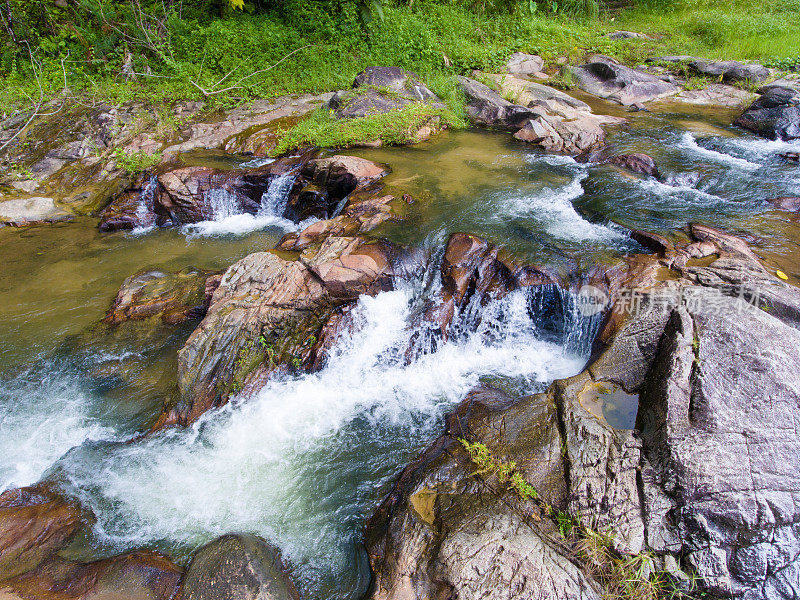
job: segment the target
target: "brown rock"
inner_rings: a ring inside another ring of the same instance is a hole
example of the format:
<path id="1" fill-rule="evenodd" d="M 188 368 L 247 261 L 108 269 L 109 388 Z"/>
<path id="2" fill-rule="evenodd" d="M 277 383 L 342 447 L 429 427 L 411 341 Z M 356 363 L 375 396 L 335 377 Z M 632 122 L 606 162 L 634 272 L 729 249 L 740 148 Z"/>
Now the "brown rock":
<path id="1" fill-rule="evenodd" d="M 148 600 L 168 600 L 173 597 L 183 570 L 164 556 L 152 551 L 142 550 L 90 563 L 80 563 L 54 558 L 41 565 L 35 570 L 7 582 L 7 587 L 23 598 L 34 598 L 38 600 L 87 600 L 91 599 Z"/>
<path id="2" fill-rule="evenodd" d="M 310 160 L 303 169 L 303 174 L 315 183 L 325 188 L 333 198 L 343 198 L 357 189 L 361 189 L 379 180 L 388 173 L 388 168 L 368 160 L 352 156 L 336 155 L 332 157 Z"/>
<path id="3" fill-rule="evenodd" d="M 50 556 L 63 547 L 84 522 L 83 513 L 78 505 L 65 499 L 46 486 L 40 485 L 9 490 L 0 495 L 0 580 L 13 578 L 35 568 Z"/>
<path id="4" fill-rule="evenodd" d="M 144 319 L 159 316 L 166 323 L 174 324 L 203 316 L 207 310 L 215 284 L 218 285 L 220 276 L 208 271 L 196 269 L 190 267 L 171 274 L 167 274 L 159 271 L 148 271 L 136 274 L 125 280 L 103 322 L 113 325 L 126 321 Z"/>
<path id="5" fill-rule="evenodd" d="M 650 176 L 660 180 L 660 174 L 654 161 L 649 155 L 638 153 L 633 154 L 625 154 L 612 157 L 608 162 L 611 164 L 625 168 L 633 172 Z"/>
<path id="6" fill-rule="evenodd" d="M 780 197 L 766 200 L 777 209 L 780 210 L 790 212 L 800 212 L 800 197 Z"/>

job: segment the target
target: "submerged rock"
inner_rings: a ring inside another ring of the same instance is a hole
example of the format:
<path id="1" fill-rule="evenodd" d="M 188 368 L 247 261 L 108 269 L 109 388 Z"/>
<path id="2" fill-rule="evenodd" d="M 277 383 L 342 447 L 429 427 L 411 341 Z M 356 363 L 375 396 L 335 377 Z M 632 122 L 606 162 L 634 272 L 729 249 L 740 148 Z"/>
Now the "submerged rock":
<path id="1" fill-rule="evenodd" d="M 183 600 L 300 600 L 300 596 L 290 578 L 286 575 L 279 551 L 257 536 L 238 534 L 228 534 L 213 541 L 196 551 L 184 577 L 177 598 Z"/>
<path id="2" fill-rule="evenodd" d="M 800 213 L 800 197 L 780 197 L 766 200 L 777 209 L 779 210 L 796 213 Z"/>
<path id="3" fill-rule="evenodd" d="M 63 209 L 56 206 L 52 198 L 42 197 L 27 197 L 0 201 L 0 224 L 20 226 L 58 221 L 69 219 L 71 215 Z"/>
<path id="4" fill-rule="evenodd" d="M 681 92 L 679 87 L 654 75 L 622 65 L 613 59 L 600 55 L 596 55 L 583 65 L 571 68 L 572 75 L 577 85 L 586 92 L 617 102 L 625 106 L 655 100 Z"/>
<path id="5" fill-rule="evenodd" d="M 62 497 L 45 485 L 39 485 L 9 490 L 0 495 L 0 581 L 18 576 L 37 567 L 48 558 L 63 547 L 84 523 L 85 516 L 79 505 Z"/>
<path id="6" fill-rule="evenodd" d="M 791 140 L 800 138 L 800 93 L 791 88 L 771 87 L 759 98 L 739 117 L 733 123 L 759 135 L 770 139 Z"/>

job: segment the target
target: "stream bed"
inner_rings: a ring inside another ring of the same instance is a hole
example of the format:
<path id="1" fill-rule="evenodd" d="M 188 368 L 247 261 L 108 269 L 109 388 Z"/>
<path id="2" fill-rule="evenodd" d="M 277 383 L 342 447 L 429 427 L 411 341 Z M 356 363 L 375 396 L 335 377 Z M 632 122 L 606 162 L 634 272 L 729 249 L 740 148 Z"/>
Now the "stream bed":
<path id="1" fill-rule="evenodd" d="M 355 310 L 355 329 L 338 342 L 326 366 L 317 373 L 275 378 L 257 393 L 209 412 L 187 430 L 170 429 L 132 443 L 126 442 L 152 425 L 165 399 L 174 393 L 178 351 L 197 322 L 167 332 L 145 367 L 134 373 L 133 382 L 110 385 L 86 375 L 105 348 L 91 343 L 94 330 L 126 276 L 145 269 L 172 271 L 190 266 L 218 271 L 250 253 L 273 247 L 293 224 L 268 216 L 221 214 L 216 218 L 186 229 L 99 234 L 95 218 L 24 229 L 0 228 L 0 468 L 0 489 L 28 485 L 46 477 L 79 498 L 97 514 L 97 523 L 66 551 L 73 557 L 89 559 L 143 546 L 159 549 L 182 561 L 198 546 L 230 530 L 258 534 L 281 546 L 305 598 L 359 598 L 369 583 L 368 568 L 360 544 L 364 522 L 388 490 L 393 476 L 441 432 L 443 415 L 481 381 L 524 394 L 542 391 L 552 380 L 578 373 L 585 365 L 599 320 L 579 316 L 565 294 L 560 300 L 560 336 L 554 336 L 537 315 L 535 294 L 521 289 L 484 307 L 466 307 L 455 335 L 436 348 L 418 344 L 410 361 L 405 354 L 419 328 L 419 309 L 436 289 L 436 261 L 399 279 L 395 290 L 361 298 Z M 386 192 L 412 195 L 402 222 L 386 224 L 374 233 L 436 254 L 451 232 L 464 231 L 490 239 L 508 249 L 515 258 L 564 273 L 618 260 L 621 255 L 642 250 L 627 234 L 625 226 L 673 236 L 688 223 L 697 221 L 745 234 L 769 267 L 785 271 L 795 283 L 800 276 L 800 224 L 765 201 L 778 196 L 800 195 L 800 168 L 779 158 L 778 152 L 800 151 L 800 143 L 768 142 L 730 127 L 732 112 L 672 106 L 630 116 L 632 123 L 609 137 L 617 153 L 644 152 L 656 159 L 663 182 L 606 165 L 580 164 L 571 158 L 542 154 L 504 134 L 473 130 L 445 133 L 414 147 L 352 150 L 348 153 L 391 165 Z M 247 159 L 209 156 L 204 162 L 237 166 Z M 120 359 L 148 350 L 133 344 L 116 348 Z"/>

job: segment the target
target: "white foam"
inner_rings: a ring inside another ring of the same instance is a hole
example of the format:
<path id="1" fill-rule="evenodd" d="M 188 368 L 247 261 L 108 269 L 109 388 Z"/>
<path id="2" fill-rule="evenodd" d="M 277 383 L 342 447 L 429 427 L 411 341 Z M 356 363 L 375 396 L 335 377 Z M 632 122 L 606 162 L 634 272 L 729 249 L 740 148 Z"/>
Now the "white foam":
<path id="1" fill-rule="evenodd" d="M 586 357 L 565 355 L 560 346 L 537 340 L 535 326 L 527 312 L 527 297 L 520 291 L 490 306 L 477 332 L 465 334 L 416 359 L 408 359 L 406 353 L 415 331 L 408 325 L 413 293 L 409 290 L 398 290 L 361 298 L 355 312 L 356 331 L 342 339 L 322 372 L 271 381 L 253 397 L 239 400 L 205 417 L 189 431 L 169 431 L 147 440 L 98 454 L 95 463 L 77 460 L 66 467 L 74 483 L 84 490 L 94 490 L 88 500 L 98 515 L 97 535 L 128 548 L 164 539 L 195 545 L 227 531 L 254 532 L 273 539 L 295 563 L 323 573 L 341 572 L 351 553 L 346 523 L 363 520 L 363 493 L 356 490 L 380 484 L 373 472 L 354 478 L 353 469 L 376 463 L 376 454 L 389 463 L 385 477 L 402 468 L 404 459 L 397 455 L 421 429 L 432 439 L 432 428 L 443 411 L 457 403 L 486 375 L 520 377 L 529 382 L 545 382 L 579 372 Z"/>
<path id="2" fill-rule="evenodd" d="M 652 178 L 642 179 L 636 181 L 637 185 L 644 190 L 653 194 L 659 197 L 668 196 L 672 197 L 681 195 L 685 198 L 687 195 L 699 199 L 703 199 L 705 205 L 709 202 L 718 203 L 726 202 L 723 198 L 703 191 L 689 185 L 690 181 L 685 182 L 679 179 L 673 184 L 667 183 L 663 183 Z"/>
<path id="3" fill-rule="evenodd" d="M 86 441 L 105 439 L 113 436 L 113 431 L 101 425 L 85 411 L 90 401 L 76 383 L 57 373 L 51 373 L 38 380 L 32 381 L 23 377 L 9 381 L 4 381 L 0 390 L 0 491 L 13 487 L 25 486 L 35 483 L 54 462 L 66 452 Z"/>
<path id="4" fill-rule="evenodd" d="M 762 165 L 740 158 L 735 157 L 725 153 L 705 148 L 698 144 L 693 133 L 686 131 L 681 138 L 681 146 L 703 157 L 712 161 L 747 170 L 754 170 L 759 169 Z"/>
<path id="5" fill-rule="evenodd" d="M 584 194 L 582 181 L 588 176 L 583 169 L 569 184 L 559 188 L 546 188 L 534 194 L 525 196 L 513 196 L 501 201 L 496 218 L 504 220 L 510 217 L 531 216 L 541 220 L 549 234 L 562 239 L 576 241 L 592 241 L 615 242 L 626 238 L 623 234 L 605 225 L 592 223 L 581 216 L 571 202 Z"/>
<path id="6" fill-rule="evenodd" d="M 225 235 L 240 235 L 255 231 L 273 227 L 288 231 L 294 231 L 311 223 L 296 224 L 287 219 L 272 215 L 264 215 L 258 216 L 247 213 L 241 213 L 228 216 L 218 220 L 208 220 L 182 226 L 181 230 L 188 238 Z"/>

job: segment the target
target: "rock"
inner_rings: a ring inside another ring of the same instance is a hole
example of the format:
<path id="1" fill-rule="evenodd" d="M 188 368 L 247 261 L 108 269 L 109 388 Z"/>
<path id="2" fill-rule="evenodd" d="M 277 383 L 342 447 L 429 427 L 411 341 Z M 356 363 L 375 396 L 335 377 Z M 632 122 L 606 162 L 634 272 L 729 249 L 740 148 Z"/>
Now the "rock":
<path id="1" fill-rule="evenodd" d="M 646 40 L 653 39 L 648 36 L 641 33 L 622 30 L 618 30 L 607 34 L 607 38 L 615 40 L 636 39 L 641 39 Z"/>
<path id="2" fill-rule="evenodd" d="M 653 544 L 656 551 L 680 554 L 697 574 L 707 592 L 723 597 L 763 599 L 794 597 L 800 589 L 800 515 L 795 500 L 800 490 L 800 450 L 794 431 L 794 416 L 800 395 L 797 375 L 800 363 L 796 350 L 800 341 L 797 324 L 754 307 L 732 295 L 707 287 L 685 290 L 686 305 L 674 308 L 641 396 L 639 416 L 646 455 L 653 471 L 643 475 L 662 488 L 669 503 L 665 506 L 648 506 L 649 514 L 670 514 L 664 525 L 673 543 Z M 800 303 L 794 289 L 795 306 Z"/>
<path id="3" fill-rule="evenodd" d="M 571 73 L 578 87 L 591 94 L 614 101 L 626 106 L 636 103 L 643 103 L 679 93 L 680 88 L 653 75 L 621 65 L 611 58 L 600 55 L 594 55 L 587 63 L 580 66 L 571 68 Z"/>
<path id="4" fill-rule="evenodd" d="M 213 541 L 199 549 L 193 556 L 182 583 L 178 596 L 180 600 L 297 600 L 301 598 L 292 581 L 285 573 L 279 551 L 256 536 L 240 534 L 228 534 Z"/>
<path id="5" fill-rule="evenodd" d="M 571 154 L 579 154 L 598 146 L 606 136 L 600 125 L 624 123 L 624 119 L 592 114 L 591 109 L 587 104 L 553 88 L 510 75 L 486 75 L 496 82 L 505 96 L 510 98 L 519 105 L 525 105 L 531 111 L 529 116 L 515 134 L 516 139 L 539 145 L 548 151 Z"/>
<path id="6" fill-rule="evenodd" d="M 167 405 L 155 428 L 191 423 L 211 407 L 226 403 L 231 395 L 246 389 L 251 393 L 259 388 L 247 385 L 254 378 L 263 383 L 271 372 L 295 363 L 306 364 L 319 331 L 334 310 L 363 293 L 375 293 L 391 285 L 391 263 L 393 251 L 387 244 L 354 238 L 328 237 L 314 254 L 310 252 L 295 261 L 287 261 L 270 252 L 254 253 L 237 262 L 226 271 L 212 297 L 208 313 L 178 354 L 178 378 L 180 397 L 176 403 Z"/>
<path id="7" fill-rule="evenodd" d="M 105 323 L 113 325 L 130 320 L 146 319 L 158 316 L 166 323 L 173 324 L 202 317 L 206 312 L 214 289 L 208 290 L 207 282 L 216 274 L 212 272 L 189 268 L 169 274 L 158 271 L 145 271 L 131 276 L 124 281 L 112 305 L 104 319 Z M 218 276 L 215 280 L 218 285 Z"/>
<path id="8" fill-rule="evenodd" d="M 590 117 L 570 119 L 565 119 L 544 114 L 538 114 L 526 121 L 524 125 L 513 135 L 516 139 L 538 145 L 550 152 L 570 154 L 579 154 L 600 146 L 605 138 L 605 133 L 596 120 Z"/>
<path id="9" fill-rule="evenodd" d="M 330 196 L 337 199 L 342 199 L 355 190 L 362 189 L 384 177 L 389 171 L 388 167 L 355 156 L 335 155 L 331 157 L 311 160 L 304 167 L 302 173 L 316 184 L 325 188 Z"/>
<path id="10" fill-rule="evenodd" d="M 701 106 L 720 106 L 736 108 L 741 107 L 753 101 L 756 96 L 751 92 L 734 86 L 718 83 L 713 83 L 701 89 L 687 90 L 683 90 L 668 99 L 672 101 Z"/>
<path id="11" fill-rule="evenodd" d="M 787 161 L 792 162 L 800 162 L 800 152 L 787 152 L 779 154 L 780 157 Z"/>
<path id="12" fill-rule="evenodd" d="M 153 551 L 141 550 L 89 563 L 79 563 L 54 557 L 33 571 L 5 583 L 8 588 L 23 598 L 35 598 L 41 600 L 86 600 L 104 598 L 117 598 L 127 600 L 169 600 L 174 597 L 183 570 L 164 556 Z"/>
<path id="13" fill-rule="evenodd" d="M 19 226 L 29 225 L 38 223 L 59 221 L 70 218 L 70 213 L 56 206 L 52 198 L 42 197 L 31 197 L 0 201 L 0 224 Z"/>
<path id="14" fill-rule="evenodd" d="M 636 173 L 647 175 L 660 180 L 660 174 L 654 161 L 649 155 L 638 153 L 634 154 L 628 154 L 618 155 L 611 158 L 607 161 L 611 164 L 622 167 Z"/>
<path id="15" fill-rule="evenodd" d="M 725 82 L 744 82 L 759 83 L 765 81 L 770 75 L 770 70 L 759 64 L 748 64 L 735 61 L 715 61 L 700 59 L 695 59 L 688 63 L 691 68 L 701 74 L 711 77 L 719 78 Z"/>
<path id="16" fill-rule="evenodd" d="M 539 56 L 518 52 L 511 55 L 505 65 L 505 72 L 513 74 L 529 75 L 539 77 L 544 74 L 544 60 Z"/>
<path id="17" fill-rule="evenodd" d="M 591 112 L 591 108 L 588 104 L 552 87 L 511 75 L 498 75 L 488 74 L 487 77 L 498 85 L 504 97 L 509 98 L 517 105 L 533 108 L 537 106 L 547 107 L 552 109 L 571 110 L 586 112 Z"/>
<path id="18" fill-rule="evenodd" d="M 780 197 L 767 200 L 770 204 L 772 204 L 776 209 L 784 211 L 798 213 L 800 212 L 800 197 Z"/>
<path id="19" fill-rule="evenodd" d="M 338 92 L 329 100 L 329 105 L 337 118 L 355 118 L 388 112 L 414 104 L 424 103 L 443 110 L 446 106 L 431 90 L 421 82 L 416 74 L 397 67 L 370 67 L 356 76 L 352 90 Z"/>
<path id="20" fill-rule="evenodd" d="M 739 117 L 735 120 L 734 124 L 749 130 L 763 137 L 771 139 L 791 140 L 800 138 L 800 95 L 794 89 L 777 87 L 769 89 L 759 98 Z"/>
<path id="21" fill-rule="evenodd" d="M 63 547 L 84 523 L 84 514 L 78 505 L 63 498 L 44 484 L 9 490 L 0 495 L 0 581 L 18 576 L 34 569 L 44 561 Z"/>
<path id="22" fill-rule="evenodd" d="M 522 500 L 494 477 L 473 478 L 476 469 L 456 437 L 484 443 L 500 460 L 517 460 L 517 470 L 529 481 L 537 482 L 540 497 L 557 506 L 566 494 L 555 405 L 542 395 L 519 400 L 487 387 L 472 392 L 449 418 L 446 432 L 400 474 L 387 497 L 366 525 L 366 545 L 375 579 L 371 599 L 460 597 L 496 599 L 539 598 L 544 590 L 553 597 L 584 600 L 600 598 L 600 587 L 567 557 L 571 554 L 549 519 L 540 517 L 533 502 Z"/>
<path id="23" fill-rule="evenodd" d="M 467 112 L 471 120 L 480 125 L 502 128 L 512 131 L 517 131 L 533 114 L 529 109 L 510 103 L 485 85 L 469 78 L 458 76 L 459 86 L 467 98 Z"/>

